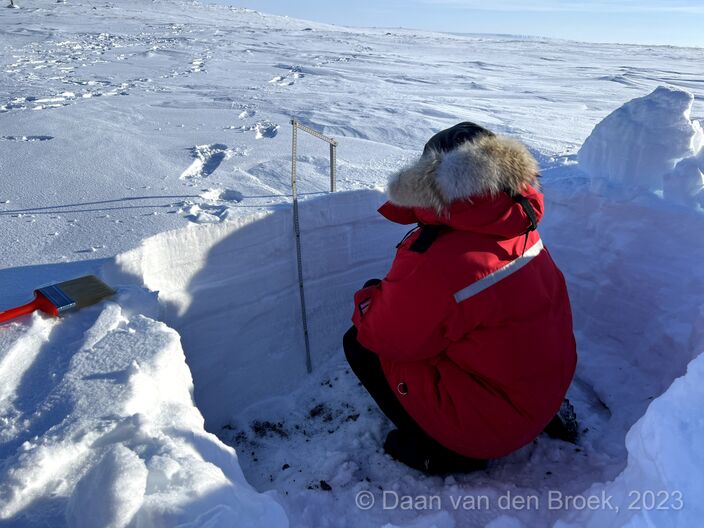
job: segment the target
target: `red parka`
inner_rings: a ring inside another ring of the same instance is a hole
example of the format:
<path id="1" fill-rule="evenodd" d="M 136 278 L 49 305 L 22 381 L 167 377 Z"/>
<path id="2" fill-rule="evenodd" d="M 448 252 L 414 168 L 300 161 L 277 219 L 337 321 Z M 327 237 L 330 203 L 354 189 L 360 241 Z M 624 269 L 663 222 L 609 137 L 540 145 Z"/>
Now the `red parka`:
<path id="1" fill-rule="evenodd" d="M 357 327 L 359 343 L 378 354 L 386 378 L 404 408 L 429 435 L 448 448 L 468 457 L 487 459 L 503 456 L 533 441 L 557 412 L 575 371 L 576 354 L 569 300 L 563 275 L 553 261 L 536 230 L 525 235 L 531 223 L 524 208 L 505 192 L 455 200 L 441 214 L 433 207 L 406 207 L 387 202 L 379 212 L 393 222 L 404 224 L 420 223 L 447 226 L 424 253 L 409 250 L 420 234 L 418 229 L 401 242 L 389 273 L 380 284 L 357 291 L 353 323 Z M 543 213 L 543 195 L 531 186 L 524 186 L 521 193 L 529 199 L 539 221 Z"/>

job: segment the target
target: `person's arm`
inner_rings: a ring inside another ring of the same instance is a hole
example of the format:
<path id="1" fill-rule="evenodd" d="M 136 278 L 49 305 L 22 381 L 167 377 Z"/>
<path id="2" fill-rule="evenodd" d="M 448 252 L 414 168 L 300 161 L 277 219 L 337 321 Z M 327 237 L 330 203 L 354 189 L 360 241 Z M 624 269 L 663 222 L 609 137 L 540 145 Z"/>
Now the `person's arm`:
<path id="1" fill-rule="evenodd" d="M 445 326 L 454 307 L 454 298 L 447 292 L 439 270 L 428 270 L 421 255 L 403 255 L 401 264 L 396 260 L 388 276 L 378 284 L 363 288 L 355 294 L 355 307 L 353 322 L 358 330 L 357 340 L 365 347 L 383 357 L 396 361 L 415 361 L 436 356 L 448 346 L 449 342 L 445 335 Z"/>

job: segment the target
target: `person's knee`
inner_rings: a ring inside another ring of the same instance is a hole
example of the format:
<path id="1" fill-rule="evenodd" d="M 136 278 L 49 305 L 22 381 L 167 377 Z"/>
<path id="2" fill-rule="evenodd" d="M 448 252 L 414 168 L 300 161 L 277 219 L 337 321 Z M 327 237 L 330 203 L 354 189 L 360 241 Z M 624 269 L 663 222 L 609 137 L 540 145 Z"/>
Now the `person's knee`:
<path id="1" fill-rule="evenodd" d="M 352 326 L 345 334 L 343 338 L 343 347 L 347 361 L 351 365 L 357 364 L 359 362 L 360 350 L 361 345 L 357 342 L 357 330 L 355 326 Z"/>
<path id="2" fill-rule="evenodd" d="M 358 333 L 356 327 L 352 326 L 348 331 L 343 338 L 343 346 L 347 362 L 358 377 L 363 376 L 371 369 L 380 368 L 378 358 L 375 353 L 365 348 L 357 339 Z"/>
<path id="3" fill-rule="evenodd" d="M 357 339 L 357 335 L 358 333 L 357 329 L 353 324 L 343 336 L 343 344 L 345 348 L 346 348 L 354 342 L 356 343 Z"/>

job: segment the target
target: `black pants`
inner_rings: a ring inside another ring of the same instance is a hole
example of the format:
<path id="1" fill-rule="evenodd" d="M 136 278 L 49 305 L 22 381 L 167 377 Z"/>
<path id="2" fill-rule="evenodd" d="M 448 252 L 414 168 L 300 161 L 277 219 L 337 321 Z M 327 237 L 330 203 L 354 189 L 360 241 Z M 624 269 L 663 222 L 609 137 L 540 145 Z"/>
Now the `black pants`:
<path id="1" fill-rule="evenodd" d="M 357 340 L 357 330 L 354 326 L 348 330 L 343 339 L 343 346 L 347 360 L 352 370 L 375 401 L 382 412 L 390 419 L 403 435 L 409 437 L 409 441 L 422 444 L 437 455 L 444 455 L 455 458 L 462 456 L 443 446 L 427 434 L 413 419 L 406 411 L 396 397 L 384 374 L 377 354 L 363 347 Z"/>

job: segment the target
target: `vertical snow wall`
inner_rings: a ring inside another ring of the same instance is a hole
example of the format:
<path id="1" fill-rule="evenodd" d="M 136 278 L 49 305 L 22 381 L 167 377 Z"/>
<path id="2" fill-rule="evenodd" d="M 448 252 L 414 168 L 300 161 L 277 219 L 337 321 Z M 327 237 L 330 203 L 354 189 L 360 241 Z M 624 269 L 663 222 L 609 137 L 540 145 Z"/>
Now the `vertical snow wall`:
<path id="1" fill-rule="evenodd" d="M 158 292 L 165 322 L 179 331 L 194 380 L 196 401 L 211 431 L 226 424 L 232 413 L 243 406 L 273 395 L 281 395 L 294 388 L 306 372 L 291 205 L 287 205 L 218 225 L 193 225 L 186 229 L 163 233 L 145 240 L 141 246 L 117 257 L 114 267 L 106 272 L 117 284 L 137 281 L 150 290 Z M 353 293 L 367 278 L 384 275 L 394 254 L 394 247 L 407 228 L 389 223 L 376 212 L 385 198 L 379 191 L 353 191 L 321 196 L 301 201 L 300 218 L 305 289 L 313 366 L 340 349 L 341 337 L 350 323 Z"/>

